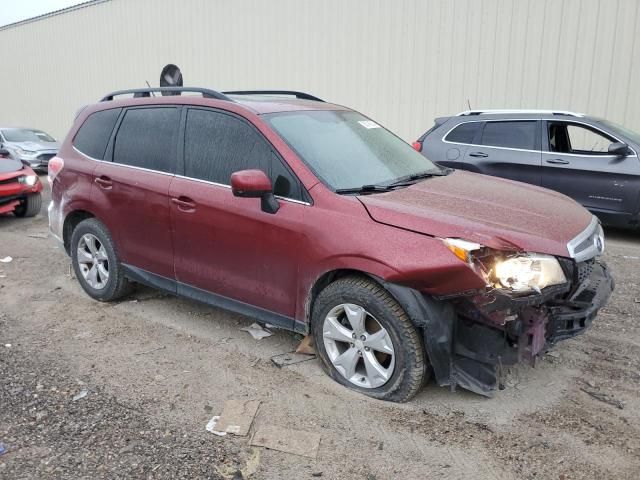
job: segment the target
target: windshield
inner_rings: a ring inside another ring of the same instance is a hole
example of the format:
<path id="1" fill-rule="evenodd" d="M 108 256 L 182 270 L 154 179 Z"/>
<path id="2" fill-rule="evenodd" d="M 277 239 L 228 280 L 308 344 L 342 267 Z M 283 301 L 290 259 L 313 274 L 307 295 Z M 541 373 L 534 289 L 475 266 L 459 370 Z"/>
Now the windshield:
<path id="1" fill-rule="evenodd" d="M 2 133 L 7 142 L 47 142 L 49 143 L 57 141 L 55 139 L 43 131 L 30 129 L 3 129 Z"/>
<path id="2" fill-rule="evenodd" d="M 289 146 L 293 148 L 302 159 L 326 185 L 335 190 L 354 189 L 366 185 L 388 184 L 418 174 L 441 174 L 442 169 L 427 159 L 398 137 L 357 112 L 349 111 L 297 111 L 269 114 L 264 117 Z"/>
<path id="3" fill-rule="evenodd" d="M 599 119 L 599 121 L 613 130 L 628 138 L 635 143 L 640 145 L 640 134 L 625 127 L 616 123 L 603 119 Z"/>

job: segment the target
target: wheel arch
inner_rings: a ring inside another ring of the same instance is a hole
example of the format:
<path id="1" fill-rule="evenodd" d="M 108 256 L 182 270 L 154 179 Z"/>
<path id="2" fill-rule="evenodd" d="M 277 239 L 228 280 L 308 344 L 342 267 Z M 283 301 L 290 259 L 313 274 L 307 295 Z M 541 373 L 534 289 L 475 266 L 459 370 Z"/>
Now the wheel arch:
<path id="1" fill-rule="evenodd" d="M 63 238 L 63 244 L 66 252 L 70 255 L 70 247 L 71 237 L 74 230 L 80 222 L 89 218 L 96 218 L 94 214 L 86 210 L 80 209 L 73 211 L 66 215 L 64 220 L 62 232 Z"/>

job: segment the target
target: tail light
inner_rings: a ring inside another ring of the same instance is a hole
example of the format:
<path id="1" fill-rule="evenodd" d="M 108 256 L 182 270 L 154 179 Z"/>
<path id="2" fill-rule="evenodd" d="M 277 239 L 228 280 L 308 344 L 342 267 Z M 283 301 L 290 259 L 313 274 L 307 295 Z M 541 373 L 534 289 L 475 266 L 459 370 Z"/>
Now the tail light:
<path id="1" fill-rule="evenodd" d="M 56 156 L 51 158 L 48 164 L 48 181 L 51 187 L 54 180 L 64 167 L 64 160 L 60 157 Z"/>
<path id="2" fill-rule="evenodd" d="M 416 151 L 421 152 L 422 148 L 422 142 L 418 141 L 416 141 L 412 143 L 412 146 Z"/>

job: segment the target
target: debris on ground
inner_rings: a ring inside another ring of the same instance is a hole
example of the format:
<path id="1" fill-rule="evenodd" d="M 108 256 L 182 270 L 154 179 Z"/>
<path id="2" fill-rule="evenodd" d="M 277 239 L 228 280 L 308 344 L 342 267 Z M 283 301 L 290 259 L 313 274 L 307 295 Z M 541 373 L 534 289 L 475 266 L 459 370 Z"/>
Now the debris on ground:
<path id="1" fill-rule="evenodd" d="M 319 434 L 273 426 L 261 426 L 254 434 L 249 445 L 256 446 L 260 446 L 274 450 L 315 459 L 317 456 L 321 437 Z"/>
<path id="2" fill-rule="evenodd" d="M 618 408 L 619 409 L 624 409 L 624 402 L 616 399 L 612 396 L 608 394 L 599 392 L 592 391 L 582 388 L 579 389 L 592 397 L 602 402 L 609 404 Z"/>
<path id="3" fill-rule="evenodd" d="M 0 263 L 9 263 L 14 259 L 10 256 L 7 256 L 3 258 L 0 258 Z"/>
<path id="4" fill-rule="evenodd" d="M 157 351 L 162 350 L 166 348 L 167 347 L 163 345 L 152 349 L 140 352 L 135 353 L 135 355 L 143 355 Z"/>
<path id="5" fill-rule="evenodd" d="M 79 393 L 72 398 L 72 401 L 77 401 L 87 396 L 88 392 L 88 390 L 81 390 Z"/>
<path id="6" fill-rule="evenodd" d="M 218 436 L 226 436 L 226 432 L 216 430 L 217 422 L 219 421 L 220 417 L 221 416 L 213 416 L 209 421 L 205 427 L 206 430 Z"/>
<path id="7" fill-rule="evenodd" d="M 245 331 L 251 334 L 254 339 L 259 340 L 273 335 L 273 333 L 261 327 L 258 323 L 254 323 L 248 327 L 239 328 L 241 331 Z"/>
<path id="8" fill-rule="evenodd" d="M 275 355 L 270 358 L 273 364 L 279 368 L 304 362 L 315 359 L 317 357 L 314 355 L 302 354 L 294 352 L 286 352 L 288 353 L 279 354 Z"/>
<path id="9" fill-rule="evenodd" d="M 1 441 L 0 443 L 0 455 L 3 455 L 7 450 L 5 446 Z"/>
<path id="10" fill-rule="evenodd" d="M 49 238 L 49 235 L 45 234 L 28 234 L 27 236 L 31 238 L 45 239 Z"/>
<path id="11" fill-rule="evenodd" d="M 231 433 L 240 436 L 246 436 L 249 432 L 251 426 L 260 404 L 260 400 L 226 400 L 223 411 L 217 422 L 216 431 L 220 432 Z"/>
<path id="12" fill-rule="evenodd" d="M 312 335 L 308 335 L 304 337 L 304 338 L 297 347 L 295 352 L 299 354 L 315 355 L 316 353 L 315 349 L 313 345 L 313 339 Z"/>

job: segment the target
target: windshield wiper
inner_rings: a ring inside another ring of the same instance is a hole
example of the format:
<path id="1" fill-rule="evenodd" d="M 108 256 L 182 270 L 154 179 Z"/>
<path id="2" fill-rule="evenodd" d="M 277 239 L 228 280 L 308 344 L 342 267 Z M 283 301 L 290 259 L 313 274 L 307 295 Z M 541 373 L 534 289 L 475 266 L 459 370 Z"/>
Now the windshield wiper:
<path id="1" fill-rule="evenodd" d="M 444 172 L 440 172 L 426 171 L 406 176 L 386 185 L 390 187 L 404 186 L 408 186 L 414 183 L 419 180 L 436 176 L 443 176 L 447 174 Z"/>
<path id="2" fill-rule="evenodd" d="M 336 189 L 334 193 L 341 194 L 361 194 L 381 192 L 385 192 L 393 190 L 394 186 L 385 185 L 377 184 L 367 184 L 359 187 L 347 188 Z"/>

